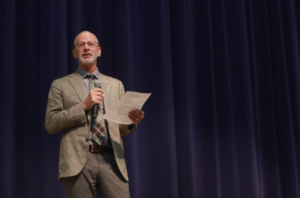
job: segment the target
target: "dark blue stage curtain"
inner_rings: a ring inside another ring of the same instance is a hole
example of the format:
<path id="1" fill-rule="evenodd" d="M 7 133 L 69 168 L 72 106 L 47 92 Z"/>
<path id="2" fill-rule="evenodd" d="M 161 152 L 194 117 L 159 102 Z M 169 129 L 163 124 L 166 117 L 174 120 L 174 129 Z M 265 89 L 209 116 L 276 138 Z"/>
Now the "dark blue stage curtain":
<path id="1" fill-rule="evenodd" d="M 145 119 L 139 124 L 136 132 L 124 138 L 125 152 L 130 178 L 130 189 L 132 198 L 300 198 L 300 134 L 300 50 L 299 46 L 300 20 L 300 0 L 73 0 L 2 0 L 0 7 L 0 40 L 1 81 L 0 148 L 0 198 L 61 198 L 66 197 L 61 183 L 57 181 L 60 134 L 50 135 L 43 129 L 48 92 L 52 81 L 75 71 L 78 65 L 71 52 L 75 36 L 84 29 L 96 33 L 103 51 L 98 63 L 99 72 L 122 80 L 126 90 L 153 93 L 144 107 Z"/>

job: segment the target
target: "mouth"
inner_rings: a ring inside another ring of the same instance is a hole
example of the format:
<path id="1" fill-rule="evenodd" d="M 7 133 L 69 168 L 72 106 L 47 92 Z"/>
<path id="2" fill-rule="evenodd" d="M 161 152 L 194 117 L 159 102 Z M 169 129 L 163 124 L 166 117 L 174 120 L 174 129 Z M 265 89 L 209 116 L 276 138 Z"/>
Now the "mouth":
<path id="1" fill-rule="evenodd" d="M 83 54 L 82 55 L 83 58 L 88 58 L 92 56 L 92 54 L 87 53 L 85 53 Z"/>

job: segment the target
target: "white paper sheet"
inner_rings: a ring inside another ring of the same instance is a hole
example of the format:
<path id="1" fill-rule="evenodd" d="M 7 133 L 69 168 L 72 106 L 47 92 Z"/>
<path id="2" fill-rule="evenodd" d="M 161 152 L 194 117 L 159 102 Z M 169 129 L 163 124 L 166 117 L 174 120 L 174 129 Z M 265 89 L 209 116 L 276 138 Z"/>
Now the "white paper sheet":
<path id="1" fill-rule="evenodd" d="M 137 92 L 127 91 L 113 108 L 109 109 L 107 109 L 105 114 L 102 116 L 103 118 L 117 123 L 124 124 L 132 124 L 132 122 L 128 116 L 129 112 L 132 110 L 137 109 L 141 109 L 151 94 L 152 93 L 141 93 Z"/>

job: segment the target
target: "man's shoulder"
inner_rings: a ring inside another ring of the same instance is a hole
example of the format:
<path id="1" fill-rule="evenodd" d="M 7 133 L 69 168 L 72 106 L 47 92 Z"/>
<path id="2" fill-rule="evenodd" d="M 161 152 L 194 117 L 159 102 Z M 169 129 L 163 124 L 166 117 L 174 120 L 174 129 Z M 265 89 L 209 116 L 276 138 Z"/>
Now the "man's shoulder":
<path id="1" fill-rule="evenodd" d="M 104 80 L 104 83 L 113 83 L 111 82 L 116 83 L 120 83 L 122 82 L 118 79 L 110 76 L 105 75 L 101 73 L 99 73 L 100 78 Z"/>
<path id="2" fill-rule="evenodd" d="M 69 82 L 70 78 L 73 78 L 77 75 L 81 75 L 77 72 L 73 72 L 73 73 L 67 75 L 56 79 L 52 82 L 52 85 L 66 84 L 64 83 Z"/>

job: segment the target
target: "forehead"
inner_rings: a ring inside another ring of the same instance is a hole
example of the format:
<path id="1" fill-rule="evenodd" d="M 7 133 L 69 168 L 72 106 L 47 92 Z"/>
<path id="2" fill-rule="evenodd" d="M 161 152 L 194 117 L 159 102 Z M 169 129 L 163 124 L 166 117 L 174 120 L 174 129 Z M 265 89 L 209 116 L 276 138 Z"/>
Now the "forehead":
<path id="1" fill-rule="evenodd" d="M 93 41 L 97 41 L 97 39 L 95 35 L 91 33 L 87 32 L 84 32 L 80 34 L 76 37 L 75 41 L 76 39 L 76 42 L 82 42 Z"/>

